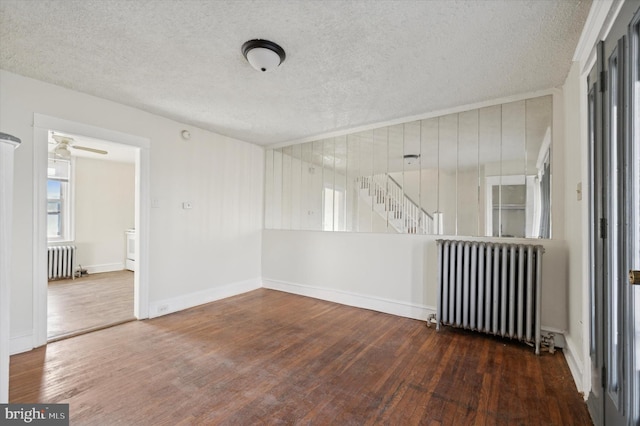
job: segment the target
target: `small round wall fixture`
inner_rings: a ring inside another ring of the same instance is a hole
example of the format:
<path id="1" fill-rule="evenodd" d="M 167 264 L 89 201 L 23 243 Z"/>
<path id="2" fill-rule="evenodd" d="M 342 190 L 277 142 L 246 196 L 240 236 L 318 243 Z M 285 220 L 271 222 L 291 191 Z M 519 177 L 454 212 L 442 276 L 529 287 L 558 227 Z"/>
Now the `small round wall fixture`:
<path id="1" fill-rule="evenodd" d="M 191 137 L 191 135 L 189 131 L 187 130 L 182 130 L 181 135 L 184 140 L 189 140 Z"/>
<path id="2" fill-rule="evenodd" d="M 242 47 L 242 52 L 244 56 L 253 68 L 262 72 L 268 72 L 278 67 L 285 60 L 286 56 L 285 51 L 277 44 L 268 40 L 254 39 L 244 43 Z"/>

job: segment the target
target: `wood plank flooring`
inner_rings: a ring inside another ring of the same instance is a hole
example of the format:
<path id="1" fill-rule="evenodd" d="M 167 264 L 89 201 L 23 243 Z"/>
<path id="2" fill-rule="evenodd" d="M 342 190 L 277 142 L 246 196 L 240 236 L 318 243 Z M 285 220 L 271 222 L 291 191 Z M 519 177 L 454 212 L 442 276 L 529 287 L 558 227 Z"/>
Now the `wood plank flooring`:
<path id="1" fill-rule="evenodd" d="M 200 425 L 235 424 L 436 425 L 573 425 L 592 424 L 582 397 L 577 391 L 562 353 L 537 355 L 528 346 L 469 332 L 446 329 L 437 332 L 422 322 L 265 289 L 258 290 L 152 320 L 131 322 L 58 342 L 11 358 L 10 401 L 14 403 L 69 403 L 72 425 Z"/>
<path id="2" fill-rule="evenodd" d="M 134 320 L 134 273 L 128 270 L 88 275 L 80 278 L 54 281 L 48 283 L 48 327 L 47 336 L 49 341 L 64 338 L 128 321 Z"/>

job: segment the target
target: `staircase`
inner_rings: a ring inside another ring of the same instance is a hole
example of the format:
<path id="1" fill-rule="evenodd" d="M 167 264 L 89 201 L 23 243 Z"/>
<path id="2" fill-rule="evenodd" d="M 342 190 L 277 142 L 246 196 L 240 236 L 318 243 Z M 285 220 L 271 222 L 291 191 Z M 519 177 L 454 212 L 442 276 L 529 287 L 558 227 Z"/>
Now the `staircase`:
<path id="1" fill-rule="evenodd" d="M 398 233 L 419 234 L 434 234 L 434 218 L 421 208 L 405 194 L 402 187 L 392 178 L 387 174 L 379 174 L 371 176 L 365 176 L 357 178 L 360 197 L 369 205 L 372 206 L 373 210 L 387 221 Z"/>

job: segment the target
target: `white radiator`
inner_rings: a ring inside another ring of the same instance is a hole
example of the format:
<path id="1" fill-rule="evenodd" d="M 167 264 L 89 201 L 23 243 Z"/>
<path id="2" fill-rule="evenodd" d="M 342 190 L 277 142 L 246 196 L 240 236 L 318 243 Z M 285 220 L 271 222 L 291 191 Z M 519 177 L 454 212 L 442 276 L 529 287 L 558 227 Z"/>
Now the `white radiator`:
<path id="1" fill-rule="evenodd" d="M 541 337 L 540 324 L 540 309 L 543 247 L 539 245 L 512 244 L 443 240 L 437 240 L 439 268 L 438 281 L 437 329 L 444 325 L 468 329 L 511 338 L 534 344 L 536 355 L 540 352 Z"/>
<path id="2" fill-rule="evenodd" d="M 66 278 L 73 278 L 73 267 L 75 259 L 75 254 L 76 248 L 72 245 L 62 245 L 58 246 L 52 246 L 48 247 L 48 280 Z"/>

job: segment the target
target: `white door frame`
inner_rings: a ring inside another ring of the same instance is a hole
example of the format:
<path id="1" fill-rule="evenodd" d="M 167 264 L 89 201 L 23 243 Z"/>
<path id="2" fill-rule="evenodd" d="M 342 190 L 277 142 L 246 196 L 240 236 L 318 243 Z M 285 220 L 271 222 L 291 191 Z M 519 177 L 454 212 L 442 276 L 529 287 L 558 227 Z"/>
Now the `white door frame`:
<path id="1" fill-rule="evenodd" d="M 136 247 L 137 253 L 136 271 L 134 282 L 134 315 L 139 319 L 149 318 L 148 277 L 149 254 L 150 160 L 150 139 L 36 113 L 34 117 L 34 146 L 33 171 L 34 175 L 33 224 L 33 303 L 34 347 L 45 345 L 47 341 L 47 273 L 46 196 L 48 131 L 53 130 L 105 140 L 137 148 L 135 180 L 135 225 L 138 243 Z"/>
<path id="2" fill-rule="evenodd" d="M 14 179 L 13 173 L 14 169 L 14 151 L 21 142 L 4 139 L 0 141 L 0 404 L 8 403 L 9 393 L 9 375 L 10 353 L 9 349 L 10 337 L 10 289 L 11 275 L 10 271 L 11 265 L 12 237 L 12 226 Z"/>

